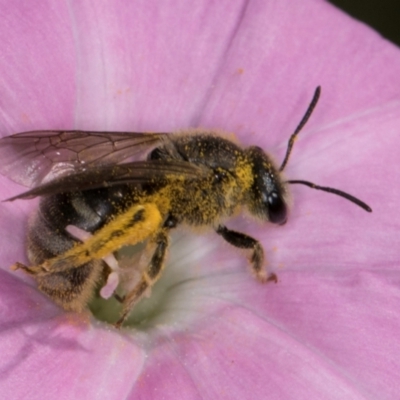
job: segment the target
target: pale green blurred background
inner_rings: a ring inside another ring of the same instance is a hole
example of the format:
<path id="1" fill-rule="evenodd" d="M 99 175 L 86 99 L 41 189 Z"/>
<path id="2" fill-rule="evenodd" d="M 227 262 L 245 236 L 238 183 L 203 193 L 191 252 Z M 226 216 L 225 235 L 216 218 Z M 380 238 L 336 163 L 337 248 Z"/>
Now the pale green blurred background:
<path id="1" fill-rule="evenodd" d="M 400 0 L 328 0 L 333 4 L 340 8 L 355 18 L 366 23 L 378 31 L 385 37 L 400 46 Z"/>

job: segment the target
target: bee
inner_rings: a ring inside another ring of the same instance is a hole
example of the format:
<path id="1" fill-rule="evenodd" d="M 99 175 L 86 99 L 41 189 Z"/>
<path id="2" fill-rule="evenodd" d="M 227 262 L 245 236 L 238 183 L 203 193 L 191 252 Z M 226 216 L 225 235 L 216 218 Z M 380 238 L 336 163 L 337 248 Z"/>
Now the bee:
<path id="1" fill-rule="evenodd" d="M 170 231 L 179 225 L 211 227 L 231 245 L 248 251 L 251 270 L 258 281 L 276 280 L 275 273 L 268 274 L 264 264 L 264 252 L 260 242 L 246 234 L 232 230 L 225 226 L 225 221 L 243 207 L 258 219 L 280 225 L 286 222 L 288 215 L 288 184 L 301 184 L 340 196 L 369 212 L 371 208 L 360 200 L 342 191 L 301 180 L 283 180 L 281 173 L 287 164 L 296 138 L 310 117 L 318 101 L 322 89 L 318 87 L 301 121 L 289 139 L 286 154 L 279 169 L 258 145 L 245 148 L 211 131 L 197 130 L 173 134 L 161 133 L 64 131 L 35 131 L 19 133 L 0 140 L 1 173 L 31 189 L 7 200 L 26 199 L 40 196 L 39 208 L 33 216 L 28 229 L 28 256 L 31 266 L 16 263 L 13 268 L 20 268 L 34 277 L 40 290 L 65 309 L 79 312 L 86 308 L 95 291 L 102 285 L 103 297 L 115 296 L 122 304 L 122 310 L 115 327 L 121 327 L 135 305 L 160 277 L 164 267 Z M 140 264 L 131 267 L 139 272 L 139 278 L 120 296 L 115 290 L 121 285 L 118 261 L 114 256 L 121 247 L 145 242 Z"/>

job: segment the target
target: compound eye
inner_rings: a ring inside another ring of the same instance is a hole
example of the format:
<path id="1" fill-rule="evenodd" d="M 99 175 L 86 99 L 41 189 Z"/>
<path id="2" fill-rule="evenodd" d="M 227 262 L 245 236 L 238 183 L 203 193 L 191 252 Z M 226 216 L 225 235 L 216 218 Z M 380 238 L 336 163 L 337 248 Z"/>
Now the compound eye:
<path id="1" fill-rule="evenodd" d="M 287 207 L 284 201 L 280 195 L 276 192 L 272 192 L 267 198 L 268 206 L 268 211 L 269 221 L 277 224 L 282 225 L 286 222 L 287 216 Z"/>

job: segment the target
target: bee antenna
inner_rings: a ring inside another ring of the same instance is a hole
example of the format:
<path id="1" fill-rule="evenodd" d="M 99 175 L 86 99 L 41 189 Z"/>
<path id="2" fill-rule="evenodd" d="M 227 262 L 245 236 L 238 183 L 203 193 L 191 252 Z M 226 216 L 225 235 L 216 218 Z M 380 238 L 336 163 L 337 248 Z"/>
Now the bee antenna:
<path id="1" fill-rule="evenodd" d="M 312 100 L 309 105 L 307 110 L 294 132 L 289 139 L 285 157 L 278 171 L 283 171 L 288 161 L 296 138 L 298 134 L 302 129 L 309 119 L 318 102 L 321 92 L 321 88 L 322 87 L 318 86 L 315 91 Z"/>
<path id="2" fill-rule="evenodd" d="M 306 181 L 302 180 L 290 180 L 286 182 L 292 184 L 302 184 L 314 189 L 324 191 L 326 192 L 335 194 L 348 200 L 357 205 L 363 209 L 368 212 L 372 212 L 372 209 L 365 203 L 353 196 L 347 193 L 334 188 L 326 187 L 319 186 L 311 182 Z"/>

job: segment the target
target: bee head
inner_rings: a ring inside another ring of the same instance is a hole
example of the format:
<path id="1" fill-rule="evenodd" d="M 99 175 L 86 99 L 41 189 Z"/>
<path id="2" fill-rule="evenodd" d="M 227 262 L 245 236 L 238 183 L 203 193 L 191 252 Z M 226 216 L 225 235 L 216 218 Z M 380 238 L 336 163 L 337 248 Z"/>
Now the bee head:
<path id="1" fill-rule="evenodd" d="M 264 155 L 266 166 L 262 163 L 260 168 L 261 174 L 254 182 L 262 187 L 263 183 L 259 181 L 264 180 L 263 176 L 270 175 L 270 188 L 267 183 L 265 193 L 267 196 L 267 204 L 269 220 L 276 223 L 283 224 L 286 220 L 287 209 L 285 199 L 285 186 L 288 184 L 301 184 L 317 190 L 319 190 L 334 194 L 346 199 L 368 212 L 372 212 L 372 210 L 367 204 L 355 197 L 347 193 L 337 189 L 329 187 L 320 186 L 308 181 L 300 180 L 289 180 L 284 182 L 280 182 L 279 175 L 284 169 L 289 159 L 296 137 L 307 122 L 316 106 L 320 96 L 321 88 L 317 87 L 311 102 L 307 110 L 299 124 L 289 140 L 285 156 L 279 169 L 274 168 L 266 155 Z"/>
<path id="2" fill-rule="evenodd" d="M 250 209 L 252 213 L 260 217 L 273 223 L 281 225 L 285 223 L 287 219 L 288 210 L 287 201 L 287 193 L 285 185 L 280 178 L 280 174 L 269 158 L 261 148 L 256 146 L 248 148 L 248 153 L 253 169 L 253 183 L 250 190 Z"/>
<path id="3" fill-rule="evenodd" d="M 288 162 L 296 137 L 309 119 L 319 99 L 321 88 L 317 86 L 312 100 L 307 110 L 295 131 L 291 136 L 289 140 L 285 156 L 279 169 L 275 167 L 269 158 L 260 147 L 250 147 L 248 150 L 249 159 L 253 167 L 253 184 L 250 190 L 250 211 L 254 214 L 273 223 L 281 225 L 285 223 L 287 219 L 288 210 L 287 201 L 287 190 L 286 188 L 288 184 L 301 184 L 317 190 L 323 191 L 337 195 L 350 201 L 368 212 L 373 211 L 367 204 L 347 193 L 333 188 L 320 186 L 308 181 L 300 180 L 295 180 L 281 181 L 281 174 Z"/>

